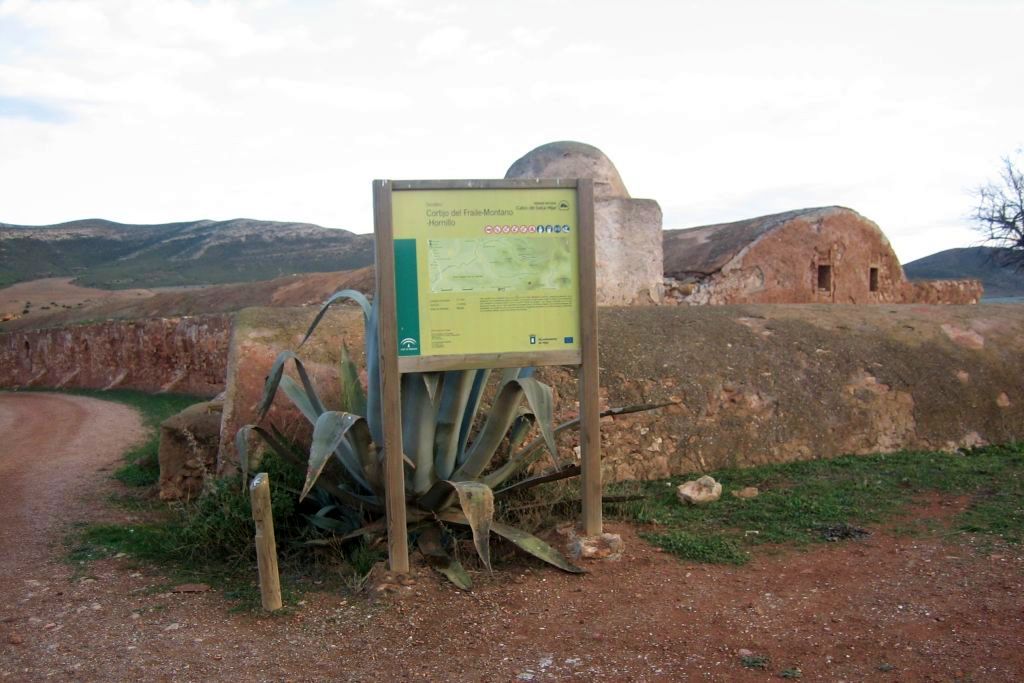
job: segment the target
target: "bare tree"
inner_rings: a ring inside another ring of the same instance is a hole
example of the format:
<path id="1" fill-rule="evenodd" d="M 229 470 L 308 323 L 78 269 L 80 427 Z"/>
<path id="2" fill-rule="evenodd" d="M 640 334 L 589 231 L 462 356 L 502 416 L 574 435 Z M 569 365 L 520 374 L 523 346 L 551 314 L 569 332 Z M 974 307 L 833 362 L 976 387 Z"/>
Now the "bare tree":
<path id="1" fill-rule="evenodd" d="M 999 180 L 979 187 L 976 191 L 977 204 L 972 217 L 976 229 L 983 235 L 986 242 L 1000 250 L 995 254 L 998 263 L 1015 267 L 1020 270 L 1024 270 L 1024 172 L 1020 163 L 1011 157 L 1004 157 Z M 1018 150 L 1017 157 L 1022 157 L 1022 150 Z"/>

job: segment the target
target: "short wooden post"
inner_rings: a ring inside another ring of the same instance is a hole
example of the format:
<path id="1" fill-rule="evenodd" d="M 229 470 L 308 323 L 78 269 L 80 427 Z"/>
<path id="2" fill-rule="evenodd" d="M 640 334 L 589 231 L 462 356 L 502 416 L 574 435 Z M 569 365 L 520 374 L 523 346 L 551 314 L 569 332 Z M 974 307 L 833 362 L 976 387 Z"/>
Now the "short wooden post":
<path id="1" fill-rule="evenodd" d="M 255 537 L 262 605 L 265 610 L 272 611 L 282 608 L 282 601 L 272 513 L 269 477 L 267 473 L 258 473 L 250 484 L 250 494 L 252 513 L 256 528 Z"/>

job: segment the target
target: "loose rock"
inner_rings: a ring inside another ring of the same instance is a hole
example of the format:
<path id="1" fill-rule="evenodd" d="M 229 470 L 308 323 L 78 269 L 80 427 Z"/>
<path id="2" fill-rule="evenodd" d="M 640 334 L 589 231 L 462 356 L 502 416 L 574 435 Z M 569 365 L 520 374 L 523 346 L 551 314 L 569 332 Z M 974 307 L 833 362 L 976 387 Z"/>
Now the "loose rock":
<path id="1" fill-rule="evenodd" d="M 677 487 L 677 496 L 680 502 L 692 505 L 701 505 L 716 501 L 720 498 L 722 490 L 722 485 L 709 476 L 705 475 L 696 480 L 688 481 Z"/>
<path id="2" fill-rule="evenodd" d="M 566 545 L 567 553 L 573 560 L 620 560 L 625 546 L 619 534 L 604 533 L 594 536 L 580 536 L 576 534 L 574 529 L 570 529 Z"/>

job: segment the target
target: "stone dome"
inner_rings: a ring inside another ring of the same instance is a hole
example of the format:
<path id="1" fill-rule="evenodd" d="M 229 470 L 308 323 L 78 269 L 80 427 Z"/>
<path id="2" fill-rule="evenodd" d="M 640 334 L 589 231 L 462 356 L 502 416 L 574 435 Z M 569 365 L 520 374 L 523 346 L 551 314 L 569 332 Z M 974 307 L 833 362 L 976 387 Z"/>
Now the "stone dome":
<path id="1" fill-rule="evenodd" d="M 594 182 L 594 195 L 596 200 L 629 198 L 630 196 L 615 166 L 601 150 L 588 144 L 572 141 L 560 141 L 545 144 L 534 149 L 513 163 L 505 175 L 505 179 L 524 178 L 591 178 Z"/>

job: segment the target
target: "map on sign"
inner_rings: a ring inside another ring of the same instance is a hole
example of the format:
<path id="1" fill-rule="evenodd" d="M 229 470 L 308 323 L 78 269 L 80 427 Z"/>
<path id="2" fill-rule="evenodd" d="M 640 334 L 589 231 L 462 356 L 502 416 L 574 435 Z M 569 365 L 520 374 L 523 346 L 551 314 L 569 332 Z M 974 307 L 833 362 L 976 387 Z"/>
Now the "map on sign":
<path id="1" fill-rule="evenodd" d="M 516 187 L 508 188 L 436 188 L 396 190 L 391 195 L 399 356 L 463 356 L 516 353 L 543 360 L 552 352 L 572 353 L 580 350 L 579 229 L 576 188 Z"/>
<path id="2" fill-rule="evenodd" d="M 573 255 L 568 241 L 545 239 L 545 235 L 533 234 L 518 236 L 499 236 L 463 239 L 432 239 L 428 241 L 428 262 L 430 289 L 432 293 L 453 292 L 491 292 L 557 290 L 568 288 L 573 282 Z"/>

